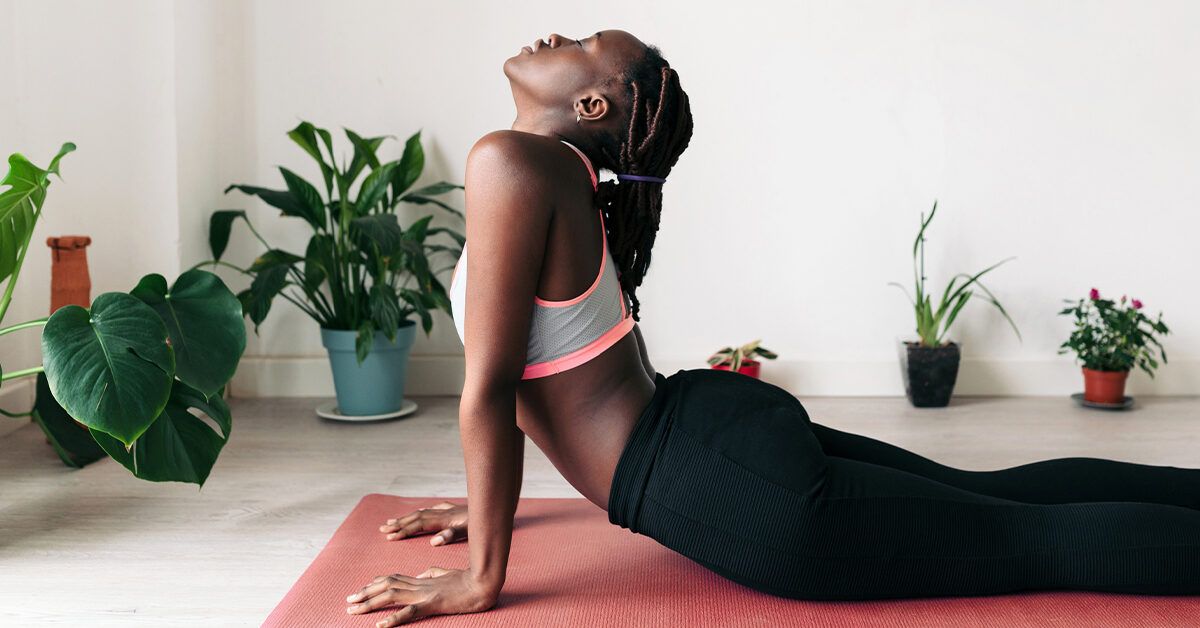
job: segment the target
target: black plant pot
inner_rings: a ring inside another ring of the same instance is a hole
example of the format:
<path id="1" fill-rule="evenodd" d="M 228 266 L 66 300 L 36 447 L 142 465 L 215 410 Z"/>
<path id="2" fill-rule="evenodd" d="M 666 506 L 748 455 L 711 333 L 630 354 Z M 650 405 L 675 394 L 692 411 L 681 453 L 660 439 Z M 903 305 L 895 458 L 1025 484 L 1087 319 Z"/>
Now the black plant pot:
<path id="1" fill-rule="evenodd" d="M 917 342 L 903 341 L 901 354 L 901 368 L 906 394 L 914 407 L 942 407 L 947 406 L 952 395 L 956 380 L 960 361 L 960 346 L 952 341 L 942 347 L 923 347 Z"/>

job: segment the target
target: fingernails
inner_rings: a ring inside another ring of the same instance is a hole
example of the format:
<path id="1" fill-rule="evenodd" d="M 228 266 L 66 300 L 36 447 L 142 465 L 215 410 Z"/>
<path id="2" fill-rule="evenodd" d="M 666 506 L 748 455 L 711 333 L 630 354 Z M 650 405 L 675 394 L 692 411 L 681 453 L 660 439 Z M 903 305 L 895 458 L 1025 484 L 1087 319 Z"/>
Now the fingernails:
<path id="1" fill-rule="evenodd" d="M 430 541 L 434 545 L 438 545 L 443 544 L 445 540 L 444 537 L 440 536 L 436 536 Z"/>

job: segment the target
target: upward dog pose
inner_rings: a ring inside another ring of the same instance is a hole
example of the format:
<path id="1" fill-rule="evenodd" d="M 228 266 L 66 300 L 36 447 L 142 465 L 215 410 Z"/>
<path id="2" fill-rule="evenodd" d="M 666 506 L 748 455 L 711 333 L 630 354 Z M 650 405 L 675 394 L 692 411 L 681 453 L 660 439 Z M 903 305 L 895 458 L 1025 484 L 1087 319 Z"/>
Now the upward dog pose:
<path id="1" fill-rule="evenodd" d="M 572 485 L 609 515 L 610 522 L 647 536 L 742 585 L 785 597 L 832 600 L 996 594 L 1034 589 L 1068 589 L 1153 594 L 1200 594 L 1200 470 L 1083 458 L 1048 460 L 990 472 L 954 469 L 884 442 L 814 424 L 796 397 L 778 386 L 731 371 L 686 368 L 666 377 L 651 366 L 639 328 L 638 288 L 649 266 L 662 204 L 663 183 L 691 138 L 689 99 L 659 50 L 620 30 L 605 30 L 577 40 L 553 34 L 504 62 L 518 113 L 511 129 L 488 133 L 471 148 L 466 171 L 467 243 L 451 280 L 452 313 L 465 349 L 466 373 L 459 414 L 470 505 L 470 567 L 378 578 L 349 597 L 352 614 L 395 605 L 401 608 L 379 625 L 390 626 L 431 614 L 478 612 L 493 607 L 503 586 L 521 480 L 524 436 L 528 435 Z M 435 531 L 434 545 L 467 538 L 467 507 L 446 502 L 386 522 L 380 529 L 391 540 Z M 596 167 L 617 173 L 617 181 L 597 182 Z"/>

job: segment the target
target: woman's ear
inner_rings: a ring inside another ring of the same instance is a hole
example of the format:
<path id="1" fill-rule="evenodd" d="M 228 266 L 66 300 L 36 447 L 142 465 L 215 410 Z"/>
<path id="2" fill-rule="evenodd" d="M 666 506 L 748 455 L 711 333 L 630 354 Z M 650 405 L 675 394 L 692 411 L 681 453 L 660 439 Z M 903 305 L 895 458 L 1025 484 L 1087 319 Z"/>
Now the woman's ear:
<path id="1" fill-rule="evenodd" d="M 605 97 L 598 93 L 587 93 L 578 97 L 574 103 L 574 108 L 581 122 L 585 120 L 594 122 L 604 119 L 609 113 L 609 103 Z"/>

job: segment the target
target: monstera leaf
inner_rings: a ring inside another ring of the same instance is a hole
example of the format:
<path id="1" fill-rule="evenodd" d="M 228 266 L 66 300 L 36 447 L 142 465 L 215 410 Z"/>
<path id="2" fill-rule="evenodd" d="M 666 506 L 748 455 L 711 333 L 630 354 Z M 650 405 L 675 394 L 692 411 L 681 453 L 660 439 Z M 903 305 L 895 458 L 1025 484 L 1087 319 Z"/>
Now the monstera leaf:
<path id="1" fill-rule="evenodd" d="M 106 453 L 90 435 L 89 430 L 81 429 L 79 425 L 57 402 L 52 395 L 44 373 L 38 373 L 36 384 L 36 400 L 32 418 L 41 428 L 52 446 L 64 464 L 76 468 L 81 468 L 99 459 L 106 457 Z"/>
<path id="2" fill-rule="evenodd" d="M 122 442 L 103 432 L 91 428 L 92 437 L 110 456 L 131 471 L 136 477 L 151 481 L 181 481 L 203 485 L 224 445 L 228 440 L 232 424 L 229 408 L 219 394 L 209 397 L 175 379 L 169 400 L 162 413 L 137 440 L 133 447 L 127 450 Z M 199 410 L 215 422 L 224 434 L 216 432 L 204 420 L 190 413 L 191 409 Z"/>
<path id="3" fill-rule="evenodd" d="M 182 274 L 168 290 L 166 279 L 160 274 L 146 275 L 130 294 L 152 307 L 165 324 L 175 359 L 176 377 L 207 396 L 213 395 L 231 379 L 245 347 L 246 340 L 241 304 L 217 275 L 201 270 L 191 270 Z"/>
<path id="4" fill-rule="evenodd" d="M 90 310 L 73 305 L 60 308 L 48 320 L 42 335 L 43 366 L 53 395 L 72 417 L 93 429 L 110 434 L 128 446 L 140 436 L 161 413 L 171 392 L 175 361 L 166 326 L 154 309 L 130 294 L 111 292 L 97 296 Z"/>
<path id="5" fill-rule="evenodd" d="M 0 186 L 8 186 L 0 195 L 0 283 L 16 272 L 44 201 L 50 173 L 58 174 L 58 165 L 62 157 L 76 148 L 74 144 L 68 142 L 63 145 L 46 170 L 42 170 L 18 152 L 9 157 L 10 170 L 0 182 Z"/>

